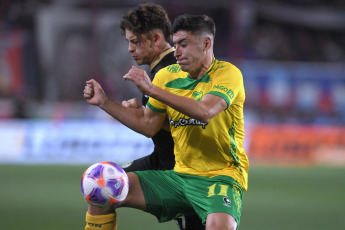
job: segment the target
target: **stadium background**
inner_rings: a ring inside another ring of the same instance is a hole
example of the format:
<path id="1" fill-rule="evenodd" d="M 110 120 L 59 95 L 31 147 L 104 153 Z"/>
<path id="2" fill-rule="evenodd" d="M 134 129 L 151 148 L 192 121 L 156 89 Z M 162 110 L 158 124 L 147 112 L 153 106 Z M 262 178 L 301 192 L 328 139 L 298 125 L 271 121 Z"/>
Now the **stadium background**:
<path id="1" fill-rule="evenodd" d="M 104 160 L 110 160 L 122 164 L 150 152 L 152 148 L 151 141 L 125 128 L 97 108 L 86 104 L 82 97 L 84 82 L 91 77 L 100 81 L 109 95 L 117 101 L 141 96 L 129 82 L 123 82 L 121 78 L 134 63 L 127 52 L 127 43 L 120 34 L 118 24 L 123 12 L 140 2 L 135 0 L 87 0 L 1 0 L 0 5 L 0 173 L 0 225 L 5 229 L 82 229 L 87 206 L 80 194 L 80 177 L 89 164 Z M 167 1 L 153 1 L 163 5 L 172 19 L 182 13 L 207 14 L 214 18 L 217 28 L 215 47 L 215 54 L 218 59 L 230 61 L 239 67 L 243 73 L 246 92 L 245 116 L 246 132 L 245 146 L 251 165 L 249 176 L 249 189 L 245 196 L 241 225 L 241 229 L 342 229 L 345 224 L 345 22 L 345 0 L 286 0 L 208 1 L 184 0 Z M 178 229 L 173 223 L 157 224 L 154 218 L 148 214 L 128 209 L 119 210 L 120 229 Z"/>

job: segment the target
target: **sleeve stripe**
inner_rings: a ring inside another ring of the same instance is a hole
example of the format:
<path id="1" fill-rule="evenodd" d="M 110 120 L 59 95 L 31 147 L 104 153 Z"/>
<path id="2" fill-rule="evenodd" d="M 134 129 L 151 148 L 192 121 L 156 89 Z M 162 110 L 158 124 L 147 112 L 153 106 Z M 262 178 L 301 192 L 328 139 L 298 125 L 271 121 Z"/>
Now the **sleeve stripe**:
<path id="1" fill-rule="evenodd" d="M 229 97 L 222 93 L 217 91 L 210 91 L 206 94 L 212 94 L 220 97 L 224 99 L 228 105 L 226 109 L 231 105 L 231 99 L 230 101 Z"/>
<path id="2" fill-rule="evenodd" d="M 166 110 L 165 109 L 161 109 L 157 108 L 150 104 L 149 100 L 146 105 L 148 107 L 155 112 L 162 113 L 166 113 Z"/>

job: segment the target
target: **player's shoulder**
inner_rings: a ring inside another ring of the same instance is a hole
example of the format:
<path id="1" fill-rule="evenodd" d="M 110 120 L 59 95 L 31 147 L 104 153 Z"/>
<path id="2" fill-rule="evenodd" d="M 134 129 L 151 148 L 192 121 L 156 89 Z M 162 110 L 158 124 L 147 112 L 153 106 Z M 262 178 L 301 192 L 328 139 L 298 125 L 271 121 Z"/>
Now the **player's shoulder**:
<path id="1" fill-rule="evenodd" d="M 214 70 L 219 70 L 234 71 L 241 72 L 238 67 L 231 63 L 226 61 L 221 61 L 217 60 L 214 67 Z"/>
<path id="2" fill-rule="evenodd" d="M 217 76 L 221 77 L 222 76 L 227 78 L 228 76 L 232 76 L 232 78 L 242 78 L 242 74 L 240 70 L 233 64 L 229 62 L 225 61 L 216 61 L 216 63 L 215 63 L 211 73 L 210 74 L 210 75 Z"/>
<path id="3" fill-rule="evenodd" d="M 181 70 L 181 68 L 179 64 L 171 64 L 173 65 L 169 65 L 159 70 L 160 71 L 156 74 L 163 75 L 168 78 L 174 78 L 186 75 L 186 73 L 185 72 Z"/>

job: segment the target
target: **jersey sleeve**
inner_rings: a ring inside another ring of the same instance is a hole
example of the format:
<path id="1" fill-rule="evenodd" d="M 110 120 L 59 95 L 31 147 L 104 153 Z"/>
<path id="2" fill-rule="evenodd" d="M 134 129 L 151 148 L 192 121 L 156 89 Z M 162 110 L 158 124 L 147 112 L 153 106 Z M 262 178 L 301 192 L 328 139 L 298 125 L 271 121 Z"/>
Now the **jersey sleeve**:
<path id="1" fill-rule="evenodd" d="M 148 107 L 155 112 L 162 113 L 166 113 L 166 105 L 163 103 L 151 97 L 150 97 L 148 101 L 147 106 Z M 161 71 L 158 71 L 154 78 L 152 82 L 152 84 L 160 88 L 164 89 L 163 87 L 163 83 L 162 78 L 164 74 L 162 74 L 163 70 L 159 70 Z"/>
<path id="2" fill-rule="evenodd" d="M 241 73 L 240 70 L 233 66 L 230 66 L 225 68 L 216 75 L 214 77 L 212 80 L 213 81 L 212 85 L 213 85 L 211 89 L 207 94 L 212 94 L 221 97 L 227 102 L 228 108 L 236 97 L 243 89 L 243 78 Z"/>

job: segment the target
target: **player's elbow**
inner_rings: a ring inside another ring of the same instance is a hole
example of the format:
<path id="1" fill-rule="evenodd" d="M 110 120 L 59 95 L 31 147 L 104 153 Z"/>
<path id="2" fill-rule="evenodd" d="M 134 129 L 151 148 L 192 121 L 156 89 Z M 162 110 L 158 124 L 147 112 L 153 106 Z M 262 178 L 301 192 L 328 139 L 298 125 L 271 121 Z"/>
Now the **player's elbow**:
<path id="1" fill-rule="evenodd" d="M 207 123 L 212 119 L 210 118 L 206 118 L 205 116 L 205 118 L 198 120 L 203 123 Z"/>
<path id="2" fill-rule="evenodd" d="M 223 104 L 219 106 L 218 105 L 214 106 L 216 105 L 209 106 L 204 104 L 205 105 L 201 104 L 203 105 L 198 108 L 200 108 L 197 114 L 196 113 L 197 117 L 194 117 L 200 121 L 200 122 L 204 123 L 208 123 L 212 118 L 216 116 L 221 112 L 224 110 L 225 104 L 223 105 Z M 223 102 L 225 103 L 225 101 Z"/>
<path id="3" fill-rule="evenodd" d="M 145 137 L 150 138 L 152 138 L 154 135 L 154 133 L 150 132 L 144 132 L 146 133 L 142 133 Z"/>
<path id="4" fill-rule="evenodd" d="M 158 131 L 158 130 L 146 128 L 147 129 L 145 129 L 140 133 L 149 138 L 152 138 Z"/>
<path id="5" fill-rule="evenodd" d="M 209 111 L 206 111 L 202 113 L 197 116 L 196 119 L 203 123 L 207 123 L 211 120 L 213 116 L 212 115 Z"/>

